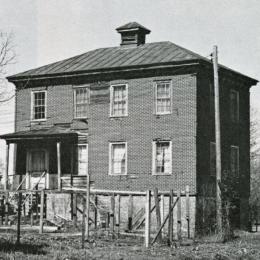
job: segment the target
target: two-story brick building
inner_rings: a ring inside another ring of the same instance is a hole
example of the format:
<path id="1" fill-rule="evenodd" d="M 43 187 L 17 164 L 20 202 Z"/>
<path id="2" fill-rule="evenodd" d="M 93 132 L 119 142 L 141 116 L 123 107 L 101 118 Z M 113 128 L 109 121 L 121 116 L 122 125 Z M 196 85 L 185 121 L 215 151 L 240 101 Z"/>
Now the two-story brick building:
<path id="1" fill-rule="evenodd" d="M 197 225 L 203 222 L 202 216 L 204 211 L 197 198 L 205 196 L 204 188 L 215 182 L 214 110 L 213 74 L 212 61 L 170 42 L 162 42 L 146 43 L 146 36 L 151 31 L 136 23 L 130 23 L 116 29 L 121 35 L 121 44 L 117 47 L 97 49 L 68 59 L 8 77 L 9 81 L 16 85 L 15 133 L 2 136 L 6 141 L 17 145 L 16 166 L 16 175 L 28 175 L 27 187 L 32 186 L 42 172 L 46 171 L 45 182 L 46 188 L 56 188 L 71 179 L 67 176 L 73 175 L 75 183 L 82 183 L 87 170 L 95 187 L 100 189 L 144 191 L 156 187 L 162 191 L 184 189 L 188 184 L 194 197 L 194 208 L 193 215 Z M 238 176 L 240 181 L 240 224 L 245 226 L 247 222 L 247 212 L 250 187 L 249 138 L 249 89 L 258 81 L 223 66 L 219 66 L 220 88 L 220 103 L 222 150 L 222 168 Z M 58 175 L 64 180 L 59 184 Z"/>

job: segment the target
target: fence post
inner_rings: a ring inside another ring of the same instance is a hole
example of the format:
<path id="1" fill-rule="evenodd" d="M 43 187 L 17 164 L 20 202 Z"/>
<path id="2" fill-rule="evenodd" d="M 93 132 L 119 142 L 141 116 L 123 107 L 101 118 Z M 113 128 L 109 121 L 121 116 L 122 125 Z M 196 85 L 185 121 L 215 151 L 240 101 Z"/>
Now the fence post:
<path id="1" fill-rule="evenodd" d="M 177 209 L 177 236 L 178 240 L 181 240 L 181 235 L 182 237 L 181 230 L 181 194 L 180 189 L 177 194 L 177 196 L 179 199 L 178 198 Z"/>
<path id="2" fill-rule="evenodd" d="M 20 244 L 20 230 L 21 214 L 21 208 L 22 194 L 20 191 L 18 194 L 18 209 L 17 224 L 17 238 L 16 243 L 19 244 Z"/>
<path id="3" fill-rule="evenodd" d="M 3 225 L 4 217 L 5 210 L 4 199 L 2 195 L 0 204 L 1 210 L 1 214 L 0 225 Z"/>
<path id="4" fill-rule="evenodd" d="M 6 194 L 5 197 L 5 224 L 7 227 L 9 220 L 9 193 L 8 191 L 4 194 Z"/>
<path id="5" fill-rule="evenodd" d="M 151 206 L 151 191 L 149 190 L 148 189 L 146 193 L 146 197 L 145 214 L 145 247 L 147 247 L 147 249 L 150 245 L 150 236 L 151 214 L 150 210 Z"/>
<path id="6" fill-rule="evenodd" d="M 117 234 L 119 238 L 120 226 L 120 205 L 121 197 L 118 193 L 117 198 L 118 206 L 117 217 L 116 222 L 117 230 Z"/>
<path id="7" fill-rule="evenodd" d="M 170 190 L 169 199 L 169 214 L 168 231 L 168 245 L 171 245 L 173 240 L 173 211 L 172 207 L 173 203 L 173 190 Z"/>
<path id="8" fill-rule="evenodd" d="M 112 233 L 112 237 L 114 238 L 115 224 L 115 196 L 116 195 L 112 194 L 111 199 L 111 213 L 110 211 L 111 222 L 110 229 Z"/>
<path id="9" fill-rule="evenodd" d="M 86 234 L 85 230 L 86 226 L 85 221 L 86 207 L 86 203 L 82 197 L 83 210 L 82 217 L 82 249 L 84 248 L 85 238 L 85 232 Z"/>
<path id="10" fill-rule="evenodd" d="M 132 230 L 132 226 L 133 212 L 133 196 L 131 195 L 129 195 L 128 208 L 128 230 L 130 231 Z"/>
<path id="11" fill-rule="evenodd" d="M 186 212 L 187 228 L 187 233 L 189 239 L 190 237 L 190 205 L 189 190 L 189 186 L 186 186 Z"/>
<path id="12" fill-rule="evenodd" d="M 98 213 L 97 209 L 98 203 L 98 198 L 96 194 L 94 197 L 94 204 L 95 202 L 94 211 L 94 224 L 96 230 L 97 228 L 97 213 Z"/>
<path id="13" fill-rule="evenodd" d="M 42 234 L 43 232 L 43 221 L 44 205 L 44 190 L 41 190 L 40 206 L 40 222 L 39 233 Z"/>
<path id="14" fill-rule="evenodd" d="M 157 226 L 157 230 L 159 230 L 161 226 L 161 221 L 160 208 L 158 194 L 158 188 L 155 188 L 154 191 L 154 198 L 156 210 Z M 161 243 L 162 239 L 162 235 L 160 231 L 158 238 L 158 239 Z"/>

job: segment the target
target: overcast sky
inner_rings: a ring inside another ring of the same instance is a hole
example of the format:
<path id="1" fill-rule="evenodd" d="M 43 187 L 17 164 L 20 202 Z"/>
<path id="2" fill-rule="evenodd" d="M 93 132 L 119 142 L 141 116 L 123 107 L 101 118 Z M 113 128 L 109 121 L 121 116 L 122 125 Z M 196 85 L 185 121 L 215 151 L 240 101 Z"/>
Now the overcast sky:
<path id="1" fill-rule="evenodd" d="M 260 80 L 260 0 L 141 0 L 29 0 L 0 0 L 0 30 L 7 32 L 13 32 L 17 55 L 17 64 L 9 69 L 9 75 L 66 58 L 100 47 L 118 46 L 120 42 L 120 36 L 115 30 L 115 28 L 133 20 L 140 23 L 152 31 L 147 40 L 148 42 L 163 41 L 171 41 L 207 57 L 212 51 L 213 45 L 218 45 L 219 51 L 219 62 L 252 77 Z M 0 133 L 13 132 L 13 124 L 14 102 L 11 101 L 4 105 L 0 105 Z M 251 88 L 251 104 L 260 111 L 260 86 Z M 0 158 L 5 154 L 0 147 Z"/>

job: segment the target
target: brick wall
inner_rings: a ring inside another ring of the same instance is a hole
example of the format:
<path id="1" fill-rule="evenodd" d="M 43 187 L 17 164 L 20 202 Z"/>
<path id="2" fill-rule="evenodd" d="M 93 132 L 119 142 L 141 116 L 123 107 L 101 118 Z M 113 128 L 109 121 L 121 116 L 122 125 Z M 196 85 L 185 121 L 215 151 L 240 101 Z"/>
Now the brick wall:
<path id="1" fill-rule="evenodd" d="M 96 83 L 91 86 L 91 95 L 102 96 L 102 102 L 94 102 L 91 98 L 89 126 L 89 170 L 96 188 L 128 190 L 144 190 L 158 186 L 159 190 L 180 189 L 184 190 L 186 185 L 191 185 L 191 192 L 196 192 L 196 77 L 191 75 L 179 75 L 175 76 L 154 77 L 123 80 L 119 80 L 107 82 L 100 89 Z M 173 150 L 172 154 L 173 174 L 169 176 L 155 176 L 151 174 L 152 168 L 152 141 L 158 138 L 172 140 L 172 144 Z M 169 115 L 156 116 L 153 112 L 153 86 L 154 80 L 160 80 L 171 79 L 173 83 L 173 112 Z M 114 141 L 123 141 L 127 142 L 128 152 L 128 172 L 127 176 L 108 176 L 109 164 L 109 143 Z M 109 84 L 128 83 L 128 116 L 121 118 L 109 118 Z"/>

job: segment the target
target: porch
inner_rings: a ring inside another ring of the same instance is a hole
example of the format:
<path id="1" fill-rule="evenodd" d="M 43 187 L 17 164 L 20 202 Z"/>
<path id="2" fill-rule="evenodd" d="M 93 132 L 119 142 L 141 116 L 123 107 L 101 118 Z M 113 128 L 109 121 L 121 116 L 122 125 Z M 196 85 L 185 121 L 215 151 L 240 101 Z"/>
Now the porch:
<path id="1" fill-rule="evenodd" d="M 18 132 L 1 136 L 1 138 L 6 140 L 6 171 L 4 177 L 4 189 L 12 191 L 21 189 L 28 190 L 42 189 L 61 190 L 64 188 L 79 187 L 79 188 L 86 187 L 88 163 L 88 157 L 87 134 L 73 131 L 66 127 L 54 126 L 47 129 L 42 129 Z M 10 145 L 14 144 L 14 174 L 8 176 Z"/>

